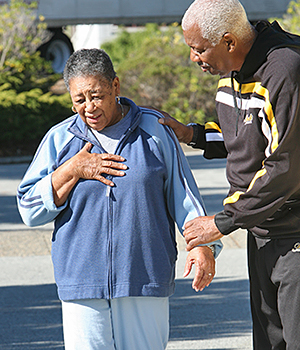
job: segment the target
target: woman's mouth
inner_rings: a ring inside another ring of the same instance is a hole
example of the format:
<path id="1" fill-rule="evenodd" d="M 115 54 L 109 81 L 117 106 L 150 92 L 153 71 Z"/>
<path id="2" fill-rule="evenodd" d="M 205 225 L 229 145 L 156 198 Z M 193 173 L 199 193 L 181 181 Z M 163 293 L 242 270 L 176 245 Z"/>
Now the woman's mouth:
<path id="1" fill-rule="evenodd" d="M 101 117 L 101 115 L 97 115 L 99 116 L 86 116 L 86 117 L 90 122 L 94 123 L 98 121 L 99 121 L 99 120 Z"/>

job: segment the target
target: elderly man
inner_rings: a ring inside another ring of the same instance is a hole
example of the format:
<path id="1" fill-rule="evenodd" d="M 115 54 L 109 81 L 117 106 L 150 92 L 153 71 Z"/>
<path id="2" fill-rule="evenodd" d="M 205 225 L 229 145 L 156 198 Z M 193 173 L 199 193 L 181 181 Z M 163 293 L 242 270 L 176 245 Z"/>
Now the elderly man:
<path id="1" fill-rule="evenodd" d="M 171 126 L 174 130 L 179 140 L 197 148 L 203 149 L 205 158 L 227 157 L 227 175 L 230 186 L 228 195 L 224 202 L 224 210 L 211 217 L 199 217 L 186 224 L 184 233 L 188 246 L 188 250 L 197 245 L 210 242 L 229 234 L 238 228 L 248 229 L 248 251 L 254 350 L 281 349 L 295 350 L 300 348 L 299 316 L 300 310 L 300 280 L 299 276 L 300 256 L 300 116 L 299 106 L 300 72 L 300 40 L 297 36 L 284 32 L 277 23 L 260 22 L 254 28 L 249 22 L 243 7 L 237 0 L 195 0 L 183 17 L 182 26 L 186 43 L 191 47 L 190 58 L 205 72 L 221 76 L 216 97 L 216 105 L 219 123 L 196 124 L 185 126 L 169 116 L 159 122 Z"/>

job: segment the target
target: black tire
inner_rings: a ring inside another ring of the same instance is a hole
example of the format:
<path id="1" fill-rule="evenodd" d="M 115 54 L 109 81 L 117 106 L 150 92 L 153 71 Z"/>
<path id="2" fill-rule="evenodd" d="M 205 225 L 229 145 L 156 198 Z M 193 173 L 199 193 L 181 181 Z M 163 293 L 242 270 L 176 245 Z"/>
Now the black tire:
<path id="1" fill-rule="evenodd" d="M 67 60 L 74 51 L 73 45 L 70 40 L 61 30 L 57 29 L 49 30 L 53 32 L 53 35 L 51 39 L 40 47 L 39 50 L 41 52 L 41 56 L 47 60 L 52 62 L 52 67 L 55 73 L 62 73 Z"/>

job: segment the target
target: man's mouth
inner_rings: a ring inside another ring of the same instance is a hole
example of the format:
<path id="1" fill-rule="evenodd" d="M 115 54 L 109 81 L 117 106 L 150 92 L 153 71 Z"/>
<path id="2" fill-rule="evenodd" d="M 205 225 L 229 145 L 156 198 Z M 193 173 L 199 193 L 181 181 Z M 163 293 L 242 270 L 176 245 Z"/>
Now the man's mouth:
<path id="1" fill-rule="evenodd" d="M 203 71 L 204 72 L 208 71 L 211 67 L 209 64 L 205 63 L 198 63 L 198 64 Z"/>

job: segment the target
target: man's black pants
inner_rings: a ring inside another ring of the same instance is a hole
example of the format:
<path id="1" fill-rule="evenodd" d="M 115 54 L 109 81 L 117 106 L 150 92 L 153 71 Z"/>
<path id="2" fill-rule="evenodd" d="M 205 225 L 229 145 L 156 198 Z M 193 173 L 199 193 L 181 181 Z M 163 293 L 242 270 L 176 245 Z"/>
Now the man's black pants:
<path id="1" fill-rule="evenodd" d="M 255 350 L 300 350 L 300 249 L 293 249 L 298 242 L 300 248 L 300 237 L 295 239 L 276 239 L 268 240 L 255 237 L 249 232 L 248 235 L 248 260 L 250 284 L 250 291 L 251 307 L 253 323 L 253 344 Z"/>

